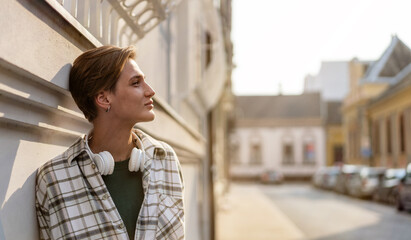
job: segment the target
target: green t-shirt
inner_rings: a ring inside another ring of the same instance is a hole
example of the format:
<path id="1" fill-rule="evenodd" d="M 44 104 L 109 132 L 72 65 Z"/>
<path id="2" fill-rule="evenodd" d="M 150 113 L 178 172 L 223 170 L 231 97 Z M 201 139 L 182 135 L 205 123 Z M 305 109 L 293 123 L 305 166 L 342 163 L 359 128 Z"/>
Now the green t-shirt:
<path id="1" fill-rule="evenodd" d="M 135 172 L 129 172 L 128 167 L 129 159 L 123 161 L 115 163 L 113 174 L 104 176 L 102 176 L 105 183 L 111 196 L 120 215 L 125 225 L 130 239 L 134 239 L 136 224 L 139 212 L 144 199 L 144 191 L 142 185 L 142 175 L 141 171 Z"/>

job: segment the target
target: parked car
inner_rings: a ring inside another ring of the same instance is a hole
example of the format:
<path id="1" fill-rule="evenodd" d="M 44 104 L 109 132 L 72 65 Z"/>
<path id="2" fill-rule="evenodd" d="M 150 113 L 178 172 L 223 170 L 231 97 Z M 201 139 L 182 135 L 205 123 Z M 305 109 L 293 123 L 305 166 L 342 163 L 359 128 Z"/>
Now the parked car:
<path id="1" fill-rule="evenodd" d="M 313 175 L 312 178 L 312 182 L 315 187 L 327 189 L 333 189 L 336 183 L 336 179 L 338 174 L 340 170 L 340 168 L 336 166 L 330 166 L 328 167 L 322 167 L 317 170 Z"/>
<path id="2" fill-rule="evenodd" d="M 353 174 L 360 171 L 363 166 L 357 165 L 343 165 L 340 170 L 337 176 L 335 185 L 334 190 L 339 193 L 346 194 L 347 192 L 347 187 L 350 180 Z"/>
<path id="3" fill-rule="evenodd" d="M 283 182 L 284 178 L 283 174 L 281 172 L 274 170 L 268 170 L 261 174 L 260 179 L 261 182 L 267 184 L 271 183 L 274 184 L 279 184 Z"/>
<path id="4" fill-rule="evenodd" d="M 406 210 L 411 211 L 411 163 L 409 163 L 406 168 L 406 174 L 404 178 L 403 178 L 398 186 L 398 187 L 397 210 L 401 211 Z"/>
<path id="5" fill-rule="evenodd" d="M 374 167 L 362 167 L 359 171 L 352 174 L 351 178 L 348 183 L 347 190 L 348 194 L 355 197 L 364 198 L 371 198 L 374 192 L 377 188 L 380 180 L 381 180 L 385 173 L 386 168 Z"/>
<path id="6" fill-rule="evenodd" d="M 327 167 L 324 172 L 323 177 L 322 188 L 329 190 L 334 189 L 337 181 L 337 177 L 340 172 L 340 168 L 335 166 L 331 167 Z"/>
<path id="7" fill-rule="evenodd" d="M 384 176 L 382 176 L 381 180 L 377 188 L 374 192 L 372 197 L 374 201 L 377 201 L 387 203 L 394 205 L 395 205 L 398 197 L 398 192 L 397 188 L 401 180 L 401 179 L 405 177 L 406 172 L 404 168 L 400 168 L 394 169 L 391 168 L 386 170 Z"/>
<path id="8" fill-rule="evenodd" d="M 315 172 L 312 177 L 312 184 L 316 187 L 321 188 L 323 183 L 323 179 L 325 172 L 325 167 L 321 167 L 319 168 L 315 171 Z"/>

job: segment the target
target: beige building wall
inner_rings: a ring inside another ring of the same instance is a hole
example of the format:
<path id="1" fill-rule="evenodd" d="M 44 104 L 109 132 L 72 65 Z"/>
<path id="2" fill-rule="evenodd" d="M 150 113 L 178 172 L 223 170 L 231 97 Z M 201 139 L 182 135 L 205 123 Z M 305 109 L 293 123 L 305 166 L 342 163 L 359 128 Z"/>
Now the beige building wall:
<path id="1" fill-rule="evenodd" d="M 332 166 L 336 164 L 339 161 L 343 160 L 343 152 L 341 152 L 342 154 L 341 159 L 337 159 L 339 152 L 338 154 L 336 147 L 337 148 L 341 147 L 343 151 L 344 139 L 345 139 L 343 133 L 342 126 L 338 125 L 330 125 L 332 126 L 327 126 L 325 129 L 327 137 L 326 156 L 326 166 Z"/>
<path id="2" fill-rule="evenodd" d="M 368 128 L 366 112 L 366 105 L 372 98 L 377 96 L 388 88 L 389 84 L 384 82 L 372 83 L 360 83 L 360 82 L 367 70 L 367 64 L 354 59 L 349 63 L 350 79 L 350 90 L 343 102 L 342 112 L 343 118 L 343 133 L 345 137 L 344 144 L 344 161 L 346 164 L 369 165 L 370 158 L 364 158 L 361 153 L 361 149 L 370 148 L 370 138 Z"/>
<path id="3" fill-rule="evenodd" d="M 411 100 L 409 97 L 411 93 L 411 86 L 405 86 L 391 96 L 381 99 L 369 106 L 368 111 L 371 127 L 371 136 L 373 140 L 373 146 L 374 152 L 373 159 L 373 163 L 378 166 L 393 167 L 405 167 L 407 163 L 411 160 L 411 137 L 410 133 L 411 125 Z M 388 151 L 388 145 L 390 144 L 391 151 Z M 389 127 L 390 129 L 390 134 L 387 133 Z"/>

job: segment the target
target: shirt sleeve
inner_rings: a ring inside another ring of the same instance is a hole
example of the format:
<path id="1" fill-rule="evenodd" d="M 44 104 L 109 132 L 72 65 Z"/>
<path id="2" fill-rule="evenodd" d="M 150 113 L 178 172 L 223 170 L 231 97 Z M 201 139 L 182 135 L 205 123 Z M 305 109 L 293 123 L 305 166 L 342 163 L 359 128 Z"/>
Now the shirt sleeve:
<path id="1" fill-rule="evenodd" d="M 176 172 L 177 170 L 178 178 L 174 178 L 173 184 L 177 185 L 177 186 L 182 190 L 178 191 L 178 195 L 181 195 L 181 198 L 184 198 L 184 183 L 181 165 L 177 155 L 173 148 L 168 144 L 164 142 L 162 142 L 163 146 L 166 150 L 166 151 L 171 153 L 170 158 L 171 160 L 172 158 L 172 163 L 170 168 L 169 170 Z M 176 174 L 173 175 L 176 176 Z"/>
<path id="2" fill-rule="evenodd" d="M 184 195 L 184 181 L 182 171 L 181 165 L 175 152 L 174 151 L 174 155 L 175 157 L 178 170 L 181 183 L 182 193 L 183 197 Z"/>
<path id="3" fill-rule="evenodd" d="M 184 199 L 184 181 L 182 171 L 181 164 L 178 158 L 176 153 L 175 152 L 173 148 L 172 150 L 174 154 L 175 162 L 177 166 L 178 172 L 180 179 L 181 188 L 182 200 L 181 198 L 182 202 L 183 214 L 181 215 L 181 219 L 183 223 L 183 225 L 182 230 L 183 234 L 181 239 L 184 240 L 185 238 L 185 217 L 184 210 L 185 206 Z"/>
<path id="4" fill-rule="evenodd" d="M 184 190 L 184 183 L 181 165 L 176 153 L 172 147 L 166 143 L 162 142 L 167 154 L 166 160 L 169 164 L 166 165 L 165 172 L 172 175 L 167 178 L 173 187 L 170 189 L 173 189 L 171 194 L 175 202 L 170 205 L 170 208 L 174 207 L 180 209 L 178 210 L 168 211 L 169 215 L 167 218 L 169 222 L 159 230 L 157 234 L 166 237 L 163 239 L 176 239 L 185 240 L 185 231 Z M 163 210 L 163 215 L 166 215 L 167 211 Z M 159 222 L 168 222 L 159 220 Z M 160 219 L 165 217 L 159 216 Z M 167 231 L 164 230 L 167 229 Z"/>
<path id="5" fill-rule="evenodd" d="M 47 190 L 47 185 L 43 177 L 39 176 L 38 172 L 37 175 L 36 181 L 35 196 L 35 204 L 37 219 L 39 227 L 40 240 L 41 239 L 52 239 L 51 237 L 49 225 L 50 225 L 49 215 L 48 202 L 48 198 L 46 188 Z"/>

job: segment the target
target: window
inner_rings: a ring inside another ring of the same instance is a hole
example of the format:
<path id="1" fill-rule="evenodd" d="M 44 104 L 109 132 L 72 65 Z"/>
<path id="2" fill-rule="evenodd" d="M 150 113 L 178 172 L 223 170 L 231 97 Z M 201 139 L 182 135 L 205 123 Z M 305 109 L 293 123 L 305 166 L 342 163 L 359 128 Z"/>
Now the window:
<path id="1" fill-rule="evenodd" d="M 229 153 L 230 163 L 234 165 L 240 164 L 242 161 L 241 162 L 240 149 L 240 142 L 239 137 L 236 133 L 232 133 L 229 137 Z"/>
<path id="2" fill-rule="evenodd" d="M 262 162 L 261 145 L 258 143 L 253 143 L 251 144 L 250 155 L 250 165 L 260 165 Z"/>
<path id="3" fill-rule="evenodd" d="M 357 144 L 357 137 L 356 133 L 358 132 L 357 127 L 355 123 L 350 123 L 349 126 L 348 136 L 348 140 L 347 147 L 348 145 L 347 153 L 350 159 L 351 158 L 356 158 L 357 156 L 357 149 L 358 151 Z"/>
<path id="4" fill-rule="evenodd" d="M 355 135 L 353 130 L 351 130 L 349 134 L 349 154 L 351 158 L 354 158 L 355 157 L 354 153 L 355 155 Z"/>
<path id="5" fill-rule="evenodd" d="M 355 149 L 354 155 L 355 153 L 355 158 L 359 158 L 362 156 L 360 155 L 361 153 L 360 136 L 360 134 L 358 130 L 358 126 L 356 130 L 354 133 Z"/>
<path id="6" fill-rule="evenodd" d="M 379 121 L 374 121 L 373 126 L 373 135 L 372 139 L 373 147 L 373 151 L 374 155 L 379 155 L 380 153 L 379 143 L 380 143 L 379 125 Z"/>
<path id="7" fill-rule="evenodd" d="M 404 114 L 401 114 L 400 117 L 400 133 L 399 131 L 400 137 L 400 149 L 401 153 L 404 153 L 405 151 L 406 142 L 404 141 L 406 141 L 405 136 L 405 127 Z"/>
<path id="8" fill-rule="evenodd" d="M 203 52 L 203 59 L 204 63 L 203 65 L 206 70 L 209 66 L 212 60 L 212 52 L 213 46 L 212 35 L 207 31 L 204 32 Z"/>
<path id="9" fill-rule="evenodd" d="M 294 164 L 294 152 L 292 143 L 284 143 L 283 146 L 283 164 Z"/>
<path id="10" fill-rule="evenodd" d="M 230 163 L 234 165 L 237 165 L 241 163 L 242 162 L 241 160 L 240 149 L 241 149 L 239 137 L 236 133 L 231 133 L 229 137 L 229 155 Z"/>
<path id="11" fill-rule="evenodd" d="M 303 148 L 303 163 L 306 164 L 314 164 L 315 162 L 315 146 L 313 141 L 307 141 L 309 142 L 305 142 Z"/>
<path id="12" fill-rule="evenodd" d="M 231 163 L 234 164 L 239 164 L 240 162 L 240 156 L 239 152 L 240 148 L 238 143 L 234 143 L 230 145 L 230 155 Z"/>
<path id="13" fill-rule="evenodd" d="M 303 158 L 303 164 L 314 164 L 315 162 L 316 152 L 314 138 L 312 135 L 313 134 L 307 133 L 303 138 L 303 154 L 302 152 Z"/>
<path id="14" fill-rule="evenodd" d="M 339 145 L 335 145 L 333 149 L 334 161 L 334 163 L 335 165 L 343 163 L 343 146 Z"/>
<path id="15" fill-rule="evenodd" d="M 389 118 L 388 118 L 386 122 L 386 129 L 387 135 L 386 139 L 387 147 L 387 153 L 390 154 L 392 153 L 391 142 L 391 122 Z"/>

